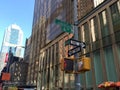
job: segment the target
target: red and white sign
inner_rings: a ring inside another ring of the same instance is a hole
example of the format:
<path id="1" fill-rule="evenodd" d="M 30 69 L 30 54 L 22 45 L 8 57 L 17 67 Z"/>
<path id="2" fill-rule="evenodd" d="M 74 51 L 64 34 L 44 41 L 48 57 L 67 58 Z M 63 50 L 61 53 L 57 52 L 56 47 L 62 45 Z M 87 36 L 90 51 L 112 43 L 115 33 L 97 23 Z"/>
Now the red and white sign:
<path id="1" fill-rule="evenodd" d="M 10 73 L 2 73 L 2 80 L 4 80 L 9 81 L 10 79 Z"/>
<path id="2" fill-rule="evenodd" d="M 7 63 L 8 62 L 8 58 L 9 54 L 7 52 L 6 55 L 4 62 Z"/>

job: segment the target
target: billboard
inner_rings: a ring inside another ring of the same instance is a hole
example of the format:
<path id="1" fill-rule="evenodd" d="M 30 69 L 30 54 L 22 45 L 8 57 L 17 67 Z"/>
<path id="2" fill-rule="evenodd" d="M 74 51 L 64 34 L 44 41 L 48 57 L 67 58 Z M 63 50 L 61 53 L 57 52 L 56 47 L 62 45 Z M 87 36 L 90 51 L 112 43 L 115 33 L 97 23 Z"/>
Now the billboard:
<path id="1" fill-rule="evenodd" d="M 4 73 L 3 71 L 2 76 L 2 80 L 9 81 L 10 79 L 10 73 Z"/>

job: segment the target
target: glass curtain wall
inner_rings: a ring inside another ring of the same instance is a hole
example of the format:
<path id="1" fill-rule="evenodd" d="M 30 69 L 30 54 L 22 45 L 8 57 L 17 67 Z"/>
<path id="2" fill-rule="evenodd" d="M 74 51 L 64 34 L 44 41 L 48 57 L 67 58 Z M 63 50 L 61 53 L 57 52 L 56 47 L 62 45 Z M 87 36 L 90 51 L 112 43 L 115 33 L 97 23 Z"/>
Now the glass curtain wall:
<path id="1" fill-rule="evenodd" d="M 113 28 L 115 35 L 116 47 L 117 45 L 116 49 L 117 47 L 117 55 L 118 57 L 117 64 L 119 64 L 119 66 L 120 66 L 120 54 L 119 56 L 120 52 L 120 0 L 110 6 L 111 15 L 112 19 Z M 119 71 L 120 73 L 120 67 L 119 68 L 118 72 Z"/>
<path id="2" fill-rule="evenodd" d="M 111 46 L 109 47 L 104 48 L 105 62 L 107 74 L 107 77 L 108 81 L 117 81 L 118 77 L 117 79 L 116 69 L 114 61 L 113 50 L 112 52 L 112 47 Z"/>
<path id="3" fill-rule="evenodd" d="M 92 46 L 92 50 L 95 50 L 99 48 L 100 46 L 99 36 L 98 25 L 97 17 L 95 15 L 90 21 L 90 34 Z"/>
<path id="4" fill-rule="evenodd" d="M 98 50 L 94 52 L 93 51 L 94 64 L 95 73 L 96 83 L 97 85 L 103 82 L 104 81 L 103 78 L 103 71 L 101 59 L 100 55 L 100 51 Z"/>
<path id="5" fill-rule="evenodd" d="M 101 32 L 101 36 L 104 37 L 108 36 L 110 34 L 109 31 L 108 26 L 108 22 L 107 17 L 106 10 L 102 11 L 99 15 L 100 22 Z"/>
<path id="6" fill-rule="evenodd" d="M 111 9 L 111 13 L 113 24 L 114 32 L 118 31 L 119 29 L 120 31 L 119 27 L 120 29 L 120 1 L 118 1 L 118 2 L 113 4 L 112 6 L 111 4 L 110 11 Z"/>
<path id="7" fill-rule="evenodd" d="M 80 77 L 80 81 L 82 85 L 87 87 L 87 90 L 91 89 L 88 87 L 92 87 L 93 86 L 92 82 L 93 84 L 92 80 L 95 79 L 96 86 L 97 85 L 98 85 L 106 80 L 109 81 L 118 81 L 119 79 L 117 75 L 118 75 L 118 72 L 116 71 L 120 71 L 119 68 L 116 68 L 116 61 L 120 66 L 120 55 L 118 60 L 115 60 L 114 60 L 115 58 L 114 53 L 118 53 L 118 55 L 120 54 L 120 45 L 119 38 L 120 32 L 119 34 L 120 29 L 118 27 L 120 23 L 119 22 L 120 8 L 119 3 L 120 5 L 120 1 L 117 2 L 113 4 L 109 7 L 111 12 L 111 15 L 108 15 L 108 13 L 105 8 L 103 11 L 102 11 L 98 13 L 98 18 L 97 15 L 94 15 L 93 18 L 89 19 L 89 22 L 83 23 L 81 26 L 80 36 L 80 40 L 82 40 L 86 42 L 87 45 L 90 41 L 90 48 L 91 49 L 86 48 L 83 52 L 86 56 L 88 54 L 86 49 L 88 49 L 88 53 L 90 49 L 91 50 L 92 50 L 93 60 L 92 59 L 93 63 L 92 64 L 94 68 L 95 69 L 88 72 L 87 71 L 85 75 L 86 77 L 85 79 L 84 74 L 80 74 L 81 78 Z M 111 34 L 111 32 L 109 28 L 111 26 L 109 26 L 111 22 L 109 22 L 109 20 L 108 16 L 112 16 L 112 21 L 114 33 Z M 117 48 L 117 52 L 115 51 L 113 52 L 114 49 L 113 44 L 114 37 L 112 36 L 116 36 L 115 37 Z M 94 75 L 95 73 L 95 77 L 93 77 Z M 99 89 L 97 88 L 96 88 L 97 90 Z M 107 73 L 102 73 L 105 72 Z M 86 79 L 86 83 L 85 81 Z"/>
<path id="8" fill-rule="evenodd" d="M 90 38 L 89 31 L 90 33 L 89 28 L 89 27 L 88 23 L 84 23 L 81 27 L 81 30 L 80 34 L 81 32 L 80 38 L 81 42 L 85 42 L 86 46 L 86 48 L 81 50 L 83 51 L 82 54 L 87 54 L 84 56 L 89 57 L 90 57 L 90 53 L 89 55 L 90 49 L 90 40 L 89 36 Z M 86 86 L 90 88 L 90 86 L 91 88 L 93 84 L 92 81 L 93 81 L 92 78 L 92 71 L 91 70 L 89 71 L 84 74 L 85 73 L 81 74 L 80 75 L 80 82 L 83 87 L 84 87 L 84 86 L 86 82 Z M 86 76 L 86 81 L 84 81 L 84 79 Z"/>
<path id="9" fill-rule="evenodd" d="M 115 35 L 116 42 L 119 42 L 120 40 L 119 35 L 120 37 L 120 1 L 117 1 L 119 2 L 112 4 L 114 5 L 111 5 L 110 9 L 111 11 L 112 21 Z"/>
<path id="10" fill-rule="evenodd" d="M 117 43 L 118 63 L 119 65 L 120 66 L 120 43 Z M 119 70 L 120 73 L 120 70 Z M 119 67 L 120 68 L 120 67 Z"/>

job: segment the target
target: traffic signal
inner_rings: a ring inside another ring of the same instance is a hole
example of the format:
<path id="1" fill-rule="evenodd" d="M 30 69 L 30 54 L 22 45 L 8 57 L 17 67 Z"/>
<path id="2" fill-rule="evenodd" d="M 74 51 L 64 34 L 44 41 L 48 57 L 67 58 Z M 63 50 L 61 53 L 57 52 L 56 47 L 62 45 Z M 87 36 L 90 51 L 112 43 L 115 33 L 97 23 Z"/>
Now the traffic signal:
<path id="1" fill-rule="evenodd" d="M 73 70 L 74 61 L 73 63 L 74 59 L 75 58 L 64 58 L 62 59 L 61 60 L 61 70 L 67 72 L 72 72 Z"/>
<path id="2" fill-rule="evenodd" d="M 89 57 L 82 57 L 82 58 L 78 63 L 78 72 L 82 72 L 89 71 L 91 67 L 90 62 L 91 61 Z"/>

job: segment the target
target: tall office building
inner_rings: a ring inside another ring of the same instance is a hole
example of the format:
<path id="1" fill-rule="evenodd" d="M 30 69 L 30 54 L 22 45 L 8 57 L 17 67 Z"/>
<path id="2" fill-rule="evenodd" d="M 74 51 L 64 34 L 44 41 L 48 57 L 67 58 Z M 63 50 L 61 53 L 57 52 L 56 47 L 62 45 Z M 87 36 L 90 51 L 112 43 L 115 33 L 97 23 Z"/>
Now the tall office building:
<path id="1" fill-rule="evenodd" d="M 23 33 L 21 29 L 18 25 L 14 24 L 13 24 L 11 25 L 6 29 L 3 39 L 1 50 L 1 58 L 2 62 L 6 60 L 7 60 L 8 54 L 11 47 L 11 49 L 12 53 L 16 56 L 20 57 L 21 55 L 21 47 L 18 47 L 22 45 L 23 35 Z"/>
<path id="2" fill-rule="evenodd" d="M 47 77 L 46 80 L 48 79 L 49 80 L 44 82 L 47 84 L 47 81 L 49 85 L 50 81 L 48 78 L 51 78 L 54 71 L 51 67 L 52 66 L 50 65 L 54 66 L 56 71 L 57 71 L 59 69 L 57 65 L 59 64 L 58 55 L 56 57 L 56 55 L 58 52 L 58 48 L 59 48 L 58 44 L 59 44 L 57 40 L 59 40 L 58 36 L 62 35 L 63 36 L 67 36 L 62 33 L 64 33 L 61 29 L 59 25 L 56 25 L 55 20 L 58 19 L 71 23 L 73 23 L 73 1 L 71 0 L 35 0 L 34 14 L 33 23 L 31 39 L 31 49 L 29 57 L 30 61 L 29 60 L 28 77 L 28 84 L 32 85 L 36 85 L 37 83 L 38 77 L 41 74 L 42 67 L 41 66 L 43 63 L 44 62 L 46 66 L 45 68 L 46 72 L 45 76 Z M 56 86 L 59 81 L 58 79 L 58 75 L 57 72 L 55 72 L 54 75 L 57 75 L 54 79 L 54 85 Z M 47 59 L 45 62 L 42 60 L 40 60 L 40 58 L 44 59 L 45 58 Z M 44 52 L 41 52 L 44 47 L 45 49 L 45 47 L 47 48 L 42 51 Z M 41 69 L 41 70 L 39 70 L 39 66 L 40 64 Z M 39 88 L 44 88 L 44 85 L 43 87 L 39 86 L 41 87 Z M 40 72 L 40 74 L 38 75 L 38 72 Z M 48 58 L 49 57 L 50 60 L 48 60 Z M 51 70 L 53 71 L 49 71 L 49 69 Z M 54 46 L 51 47 L 51 45 L 52 45 Z M 50 51 L 56 51 L 54 52 L 53 52 Z M 49 55 L 47 54 L 50 53 L 51 52 Z M 51 64 L 52 65 L 48 64 L 51 63 Z M 47 45 L 48 45 L 50 46 L 46 46 Z M 53 60 L 51 59 L 54 58 Z M 48 76 L 51 75 L 50 77 Z M 63 45 L 62 43 L 61 45 Z M 45 56 L 49 56 L 47 57 Z M 55 82 L 56 80 L 56 84 Z M 55 63 L 52 63 L 53 62 Z M 51 72 L 53 73 L 50 73 Z"/>
<path id="3" fill-rule="evenodd" d="M 67 57 L 68 57 L 68 49 L 72 48 L 73 47 L 65 46 L 65 41 L 69 39 L 73 35 L 62 31 L 63 27 L 60 27 L 61 24 L 59 25 L 55 23 L 56 18 L 62 21 L 67 22 L 71 24 L 74 24 L 74 16 L 73 1 L 75 0 L 35 0 L 35 5 L 33 23 L 31 40 L 30 61 L 28 71 L 28 76 L 27 80 L 28 84 L 35 85 L 37 85 L 38 90 L 75 90 L 75 79 L 74 74 L 70 74 L 65 72 L 60 69 L 61 62 L 60 62 L 62 58 Z M 78 85 L 82 84 L 81 85 L 82 90 L 100 90 L 97 86 L 101 83 L 107 81 L 113 81 L 115 82 L 120 81 L 120 55 L 119 57 L 120 51 L 120 37 L 119 39 L 120 31 L 120 0 L 106 0 L 103 2 L 98 2 L 101 4 L 96 4 L 96 6 L 86 14 L 83 14 L 83 18 L 79 18 L 78 31 L 78 40 L 86 43 L 86 48 L 79 53 L 79 58 L 86 57 L 90 57 L 91 59 L 91 70 L 87 72 L 78 74 L 80 75 L 80 76 Z M 82 17 L 79 14 L 80 12 L 82 16 L 82 14 L 78 9 L 78 17 Z M 81 4 L 85 1 L 86 0 L 81 0 Z M 80 4 L 78 4 L 79 9 L 80 8 Z M 88 6 L 92 7 L 91 5 Z M 85 9 L 88 10 L 90 9 Z"/>

